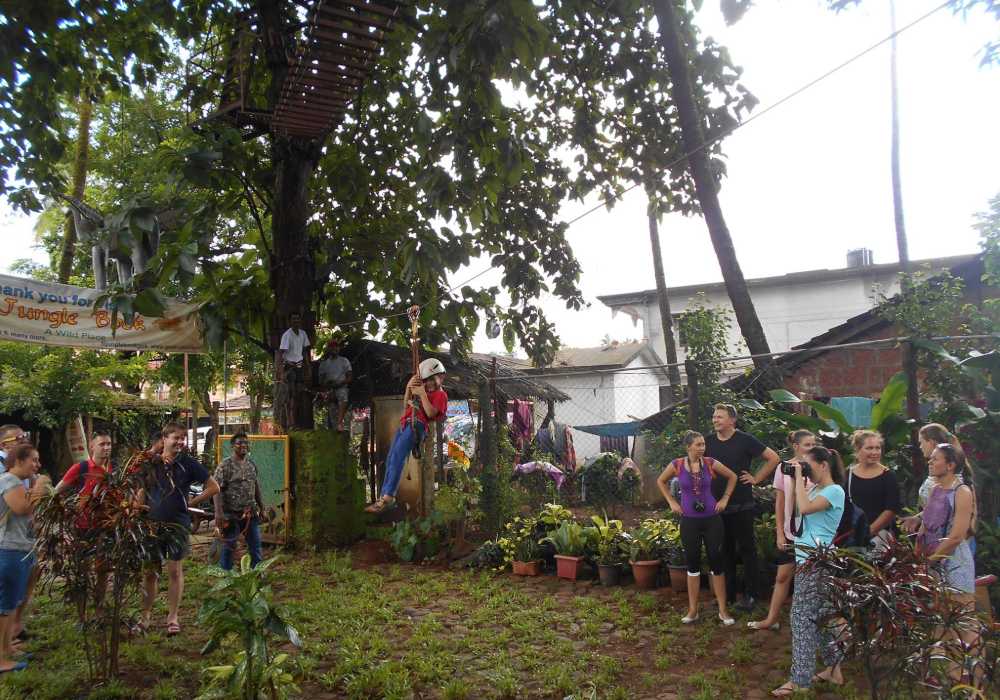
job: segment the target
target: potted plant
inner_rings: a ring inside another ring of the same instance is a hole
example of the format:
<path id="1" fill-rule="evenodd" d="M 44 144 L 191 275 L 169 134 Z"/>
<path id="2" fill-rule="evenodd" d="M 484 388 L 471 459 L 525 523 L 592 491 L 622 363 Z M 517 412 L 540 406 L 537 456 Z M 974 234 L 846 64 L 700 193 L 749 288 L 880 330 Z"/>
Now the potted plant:
<path id="1" fill-rule="evenodd" d="M 595 540 L 599 578 L 602 585 L 609 586 L 619 585 L 620 567 L 623 562 L 621 546 L 622 542 L 623 526 L 621 520 L 609 520 L 605 511 L 602 518 L 594 514 L 591 519 L 595 524 Z"/>
<path id="2" fill-rule="evenodd" d="M 667 544 L 664 550 L 665 559 L 669 572 L 671 587 L 673 591 L 683 593 L 687 591 L 687 567 L 685 553 L 681 544 L 679 541 L 672 541 Z"/>
<path id="3" fill-rule="evenodd" d="M 538 543 L 538 534 L 534 519 L 515 518 L 507 524 L 504 536 L 499 539 L 500 545 L 516 576 L 538 576 L 542 570 L 542 549 Z"/>
<path id="4" fill-rule="evenodd" d="M 646 526 L 642 526 L 633 533 L 630 548 L 630 562 L 637 587 L 645 589 L 655 588 L 657 575 L 659 570 L 660 562 L 656 555 L 658 543 L 655 532 Z"/>
<path id="5" fill-rule="evenodd" d="M 555 557 L 557 565 L 557 577 L 569 580 L 577 580 L 583 564 L 589 535 L 592 528 L 586 529 L 575 522 L 565 521 L 547 537 L 539 542 L 550 543 L 556 552 Z"/>
<path id="6" fill-rule="evenodd" d="M 522 532 L 515 544 L 514 557 L 512 564 L 513 574 L 523 576 L 540 576 L 542 562 L 540 548 L 533 531 L 529 529 Z"/>

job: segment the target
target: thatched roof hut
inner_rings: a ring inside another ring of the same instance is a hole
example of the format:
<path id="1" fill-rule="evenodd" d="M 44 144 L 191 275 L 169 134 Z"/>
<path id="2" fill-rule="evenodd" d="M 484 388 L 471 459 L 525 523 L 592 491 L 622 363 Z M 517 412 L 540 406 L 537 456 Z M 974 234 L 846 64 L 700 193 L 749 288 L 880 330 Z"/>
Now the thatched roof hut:
<path id="1" fill-rule="evenodd" d="M 411 349 L 371 340 L 359 340 L 348 343 L 340 352 L 352 363 L 354 380 L 351 385 L 350 398 L 352 405 L 367 405 L 373 397 L 402 395 L 407 378 L 412 375 Z M 479 381 L 490 379 L 493 361 L 474 357 L 463 361 L 457 361 L 446 353 L 437 353 L 421 350 L 421 358 L 437 357 L 445 366 L 448 373 L 446 388 L 451 399 L 477 399 Z M 496 366 L 497 392 L 501 398 L 560 402 L 569 400 L 569 396 L 549 384 L 536 379 L 499 361 Z"/>

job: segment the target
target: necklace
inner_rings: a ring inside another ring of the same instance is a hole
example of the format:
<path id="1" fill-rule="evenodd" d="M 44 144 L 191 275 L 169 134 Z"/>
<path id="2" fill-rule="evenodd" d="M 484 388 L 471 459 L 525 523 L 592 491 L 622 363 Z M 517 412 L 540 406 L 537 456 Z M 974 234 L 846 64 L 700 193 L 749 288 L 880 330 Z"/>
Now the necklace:
<path id="1" fill-rule="evenodd" d="M 699 497 L 701 493 L 702 480 L 703 474 L 703 467 L 699 462 L 699 471 L 695 472 L 691 467 L 692 466 L 690 460 L 688 460 L 688 470 L 691 478 L 692 486 L 692 490 L 695 497 Z"/>

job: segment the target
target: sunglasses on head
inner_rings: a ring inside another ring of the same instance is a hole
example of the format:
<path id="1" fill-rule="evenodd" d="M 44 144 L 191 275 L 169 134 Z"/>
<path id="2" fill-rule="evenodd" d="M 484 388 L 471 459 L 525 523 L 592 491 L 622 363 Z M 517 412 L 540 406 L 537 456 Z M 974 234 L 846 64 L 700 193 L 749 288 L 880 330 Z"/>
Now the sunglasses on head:
<path id="1" fill-rule="evenodd" d="M 0 439 L 0 444 L 8 444 L 13 442 L 17 442 L 29 439 L 29 433 L 21 433 L 23 434 L 9 436 L 1 440 Z"/>

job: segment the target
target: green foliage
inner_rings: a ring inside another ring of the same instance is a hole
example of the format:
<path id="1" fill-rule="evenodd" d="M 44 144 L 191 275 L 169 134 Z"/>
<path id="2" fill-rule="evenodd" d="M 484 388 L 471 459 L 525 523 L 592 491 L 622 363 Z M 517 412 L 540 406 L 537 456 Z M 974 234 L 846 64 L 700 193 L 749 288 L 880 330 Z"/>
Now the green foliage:
<path id="1" fill-rule="evenodd" d="M 641 523 L 640 527 L 631 533 L 630 555 L 631 561 L 644 561 L 656 559 L 665 561 L 669 564 L 676 564 L 683 560 L 683 550 L 680 543 L 680 532 L 678 524 L 674 520 L 664 519 L 646 519 Z"/>
<path id="2" fill-rule="evenodd" d="M 413 520 L 405 519 L 394 524 L 389 536 L 389 541 L 398 557 L 403 561 L 411 562 L 434 557 L 439 554 L 447 540 L 447 521 L 444 515 L 436 509 L 430 516 Z"/>
<path id="3" fill-rule="evenodd" d="M 586 503 L 599 508 L 615 510 L 618 505 L 633 503 L 638 492 L 639 482 L 637 475 L 631 470 L 627 470 L 619 477 L 620 456 L 615 453 L 604 453 L 579 470 L 579 475 L 582 480 Z"/>
<path id="4" fill-rule="evenodd" d="M 148 366 L 150 355 L 141 353 L 125 359 L 115 353 L 31 345 L 22 343 L 2 342 L 0 346 L 0 410 L 7 413 L 22 413 L 24 417 L 51 429 L 60 429 L 78 415 L 100 416 L 129 426 L 131 416 L 123 409 L 119 411 L 115 394 L 135 389 L 151 376 Z"/>
<path id="5" fill-rule="evenodd" d="M 594 534 L 595 528 L 585 527 L 571 521 L 566 521 L 539 542 L 553 545 L 557 554 L 568 556 L 581 556 L 585 554 Z"/>
<path id="6" fill-rule="evenodd" d="M 732 394 L 721 386 L 720 381 L 724 367 L 723 359 L 732 353 L 727 341 L 732 324 L 731 311 L 720 307 L 710 307 L 704 294 L 698 294 L 690 303 L 687 311 L 680 315 L 678 322 L 679 335 L 687 357 L 695 363 L 694 370 L 699 389 L 699 422 L 707 425 L 715 403 L 732 401 Z"/>
<path id="7" fill-rule="evenodd" d="M 292 676 L 285 668 L 288 654 L 273 654 L 271 647 L 275 642 L 290 642 L 296 646 L 302 645 L 298 633 L 286 620 L 281 610 L 272 605 L 270 585 L 267 580 L 267 570 L 276 562 L 275 557 L 251 568 L 249 555 L 243 555 L 238 571 L 220 572 L 221 579 L 209 592 L 199 613 L 199 622 L 207 628 L 210 638 L 202 649 L 202 654 L 207 654 L 230 638 L 237 638 L 243 646 L 232 665 L 206 668 L 207 689 L 198 697 L 202 700 L 229 698 L 245 700 L 284 698 L 297 690 Z"/>
<path id="8" fill-rule="evenodd" d="M 76 492 L 51 493 L 40 501 L 34 510 L 33 523 L 38 556 L 48 562 L 42 573 L 42 584 L 60 593 L 64 603 L 78 615 L 83 631 L 83 646 L 91 682 L 113 679 L 118 676 L 123 627 L 127 627 L 129 607 L 137 601 L 147 568 L 162 562 L 168 549 L 176 550 L 187 535 L 179 525 L 150 520 L 148 512 L 140 504 L 140 491 L 146 484 L 138 478 L 153 465 L 148 455 L 139 452 L 125 465 L 106 476 L 101 487 L 83 501 Z M 85 509 L 87 529 L 81 529 L 81 512 Z M 94 593 L 104 586 L 104 599 L 99 601 Z M 103 561 L 103 571 L 94 564 Z"/>
<path id="9" fill-rule="evenodd" d="M 623 537 L 624 531 L 622 521 L 609 519 L 605 511 L 601 516 L 595 515 L 591 516 L 596 531 L 594 538 L 598 563 L 606 565 L 618 565 L 624 563 L 622 547 L 626 543 Z"/>
<path id="10" fill-rule="evenodd" d="M 918 552 L 906 540 L 898 540 L 881 550 L 862 553 L 823 547 L 811 551 L 809 564 L 816 573 L 828 607 L 821 622 L 837 633 L 839 647 L 846 660 L 856 660 L 863 669 L 872 697 L 912 696 L 930 677 L 949 689 L 953 682 L 948 676 L 950 663 L 964 669 L 968 663 L 975 665 L 981 660 L 970 655 L 960 636 L 969 635 L 981 639 L 989 636 L 985 624 L 965 604 L 942 589 L 939 576 L 931 571 L 932 562 Z"/>

